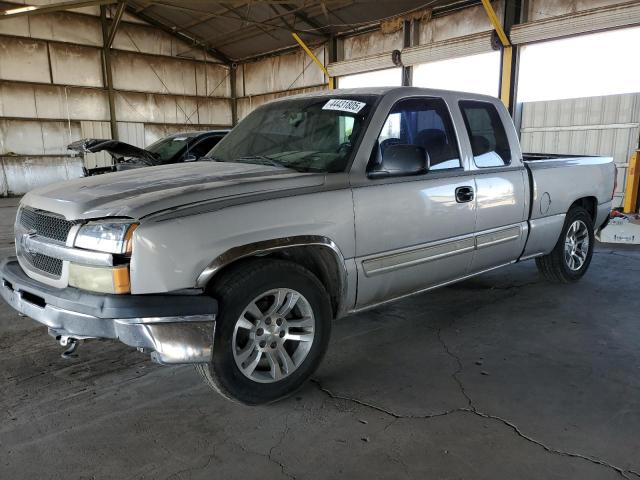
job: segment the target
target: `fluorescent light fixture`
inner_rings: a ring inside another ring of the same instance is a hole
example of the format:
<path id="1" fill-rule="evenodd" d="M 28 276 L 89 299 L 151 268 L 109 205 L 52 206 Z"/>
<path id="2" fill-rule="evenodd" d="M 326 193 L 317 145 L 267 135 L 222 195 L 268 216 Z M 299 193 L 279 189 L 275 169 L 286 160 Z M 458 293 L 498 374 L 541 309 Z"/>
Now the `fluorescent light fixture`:
<path id="1" fill-rule="evenodd" d="M 35 10 L 38 8 L 35 6 L 24 6 L 26 7 L 21 7 L 7 10 L 1 13 L 5 16 L 9 16 L 11 15 L 23 13 Z"/>

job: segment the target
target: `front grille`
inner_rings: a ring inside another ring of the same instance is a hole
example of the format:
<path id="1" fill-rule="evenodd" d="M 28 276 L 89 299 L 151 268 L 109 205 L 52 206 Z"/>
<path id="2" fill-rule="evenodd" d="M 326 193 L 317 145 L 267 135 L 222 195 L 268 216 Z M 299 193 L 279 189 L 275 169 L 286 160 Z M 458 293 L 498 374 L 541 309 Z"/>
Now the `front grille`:
<path id="1" fill-rule="evenodd" d="M 69 221 L 48 212 L 26 208 L 20 209 L 20 216 L 19 223 L 28 231 L 34 232 L 40 236 L 62 242 L 66 242 L 69 233 L 75 222 Z"/>
<path id="2" fill-rule="evenodd" d="M 62 271 L 63 261 L 49 256 L 38 253 L 32 253 L 25 250 L 22 252 L 23 256 L 33 267 L 56 277 L 61 277 Z"/>
<path id="3" fill-rule="evenodd" d="M 66 243 L 67 238 L 71 229 L 76 223 L 68 220 L 49 212 L 24 207 L 20 209 L 18 220 L 19 225 L 27 232 L 61 243 Z M 18 250 L 18 254 L 35 269 L 50 276 L 58 278 L 61 276 L 62 272 L 63 261 L 40 253 L 33 253 L 23 248 L 22 243 L 19 238 L 16 238 L 16 243 Z"/>

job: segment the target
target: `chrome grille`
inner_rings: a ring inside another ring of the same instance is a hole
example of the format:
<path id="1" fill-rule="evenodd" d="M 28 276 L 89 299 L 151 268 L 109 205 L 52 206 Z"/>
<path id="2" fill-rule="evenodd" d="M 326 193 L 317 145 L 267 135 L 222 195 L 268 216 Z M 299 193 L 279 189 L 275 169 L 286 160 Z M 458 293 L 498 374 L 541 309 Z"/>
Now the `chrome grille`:
<path id="1" fill-rule="evenodd" d="M 35 234 L 42 237 L 61 243 L 65 244 L 71 228 L 78 222 L 69 221 L 52 213 L 26 207 L 22 207 L 18 214 L 18 225 L 16 233 L 16 240 L 17 252 L 19 256 L 36 270 L 51 277 L 60 278 L 62 273 L 63 261 L 40 253 L 33 253 L 24 248 L 19 237 L 21 231 Z"/>
<path id="2" fill-rule="evenodd" d="M 38 253 L 33 254 L 25 250 L 22 253 L 24 258 L 35 268 L 43 272 L 45 272 L 59 278 L 62 272 L 63 261 L 49 256 Z"/>
<path id="3" fill-rule="evenodd" d="M 62 242 L 66 242 L 69 232 L 75 223 L 64 219 L 48 212 L 26 208 L 20 209 L 20 216 L 19 223 L 28 231 L 34 232 L 40 236 Z"/>

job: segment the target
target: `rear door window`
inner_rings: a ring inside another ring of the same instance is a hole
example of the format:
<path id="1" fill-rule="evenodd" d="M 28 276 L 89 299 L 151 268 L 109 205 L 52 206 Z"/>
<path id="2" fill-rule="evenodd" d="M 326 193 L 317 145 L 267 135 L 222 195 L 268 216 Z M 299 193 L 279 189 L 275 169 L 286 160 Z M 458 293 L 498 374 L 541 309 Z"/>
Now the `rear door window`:
<path id="1" fill-rule="evenodd" d="M 469 138 L 476 166 L 482 168 L 500 167 L 511 164 L 511 151 L 508 139 L 501 119 L 497 110 L 493 104 L 487 102 L 473 101 L 460 101 L 459 103 Z"/>

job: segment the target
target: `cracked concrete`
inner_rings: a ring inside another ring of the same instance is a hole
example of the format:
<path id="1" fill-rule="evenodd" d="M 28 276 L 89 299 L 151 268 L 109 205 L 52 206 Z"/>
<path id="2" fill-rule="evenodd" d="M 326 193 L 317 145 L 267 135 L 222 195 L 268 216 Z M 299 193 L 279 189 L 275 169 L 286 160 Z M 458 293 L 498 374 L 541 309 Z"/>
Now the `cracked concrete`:
<path id="1" fill-rule="evenodd" d="M 638 312 L 640 300 L 623 293 L 638 282 L 640 250 L 608 247 L 597 252 L 588 276 L 576 285 L 552 286 L 540 279 L 531 261 L 336 322 L 328 355 L 312 381 L 291 398 L 271 406 L 248 408 L 225 401 L 202 385 L 191 367 L 160 367 L 149 362 L 146 356 L 116 343 L 90 342 L 80 348 L 79 358 L 68 363 L 59 357 L 60 348 L 31 320 L 20 318 L 0 303 L 0 478 L 103 479 L 242 479 L 259 477 L 288 480 L 339 478 L 362 479 L 464 478 L 483 479 L 640 479 L 640 364 Z M 0 227 L 12 224 L 13 208 L 0 208 Z M 0 245 L 0 254 L 11 252 L 10 246 Z"/>

